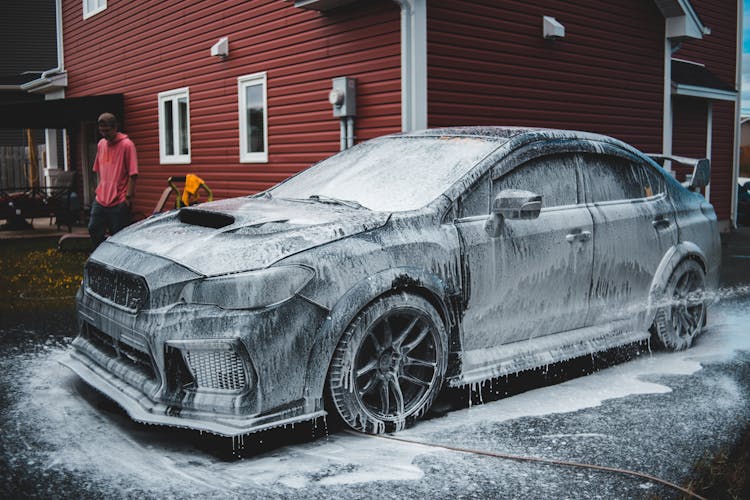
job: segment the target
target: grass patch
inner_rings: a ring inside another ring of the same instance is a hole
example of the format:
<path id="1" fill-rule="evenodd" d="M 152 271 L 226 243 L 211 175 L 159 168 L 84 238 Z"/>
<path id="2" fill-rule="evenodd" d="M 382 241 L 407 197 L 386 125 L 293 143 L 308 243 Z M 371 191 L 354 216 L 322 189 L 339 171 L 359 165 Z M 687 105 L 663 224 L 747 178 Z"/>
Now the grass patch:
<path id="1" fill-rule="evenodd" d="M 691 480 L 685 487 L 707 499 L 750 499 L 750 480 L 747 475 L 750 470 L 750 425 L 747 425 L 737 441 L 733 446 L 723 449 L 712 455 L 705 455 L 694 467 Z"/>
<path id="2" fill-rule="evenodd" d="M 0 313 L 72 308 L 74 304 L 74 297 L 83 277 L 83 266 L 88 256 L 86 252 L 62 252 L 57 249 L 57 238 L 40 238 L 36 239 L 4 240 L 0 242 Z"/>

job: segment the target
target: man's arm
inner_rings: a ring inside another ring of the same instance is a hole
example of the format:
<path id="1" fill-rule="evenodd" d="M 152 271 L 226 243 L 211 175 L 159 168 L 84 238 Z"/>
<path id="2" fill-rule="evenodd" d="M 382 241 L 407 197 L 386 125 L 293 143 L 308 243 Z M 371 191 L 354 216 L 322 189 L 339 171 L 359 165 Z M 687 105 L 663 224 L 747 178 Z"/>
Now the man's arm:
<path id="1" fill-rule="evenodd" d="M 130 208 L 132 204 L 132 199 L 134 195 L 137 175 L 131 175 L 128 179 L 127 189 L 126 194 L 126 202 Z"/>
<path id="2" fill-rule="evenodd" d="M 137 176 L 139 172 L 138 167 L 137 155 L 135 146 L 132 142 L 128 140 L 128 146 L 125 157 L 127 170 L 129 174 L 126 195 L 126 201 L 129 207 L 132 206 L 132 199 L 134 195 Z"/>

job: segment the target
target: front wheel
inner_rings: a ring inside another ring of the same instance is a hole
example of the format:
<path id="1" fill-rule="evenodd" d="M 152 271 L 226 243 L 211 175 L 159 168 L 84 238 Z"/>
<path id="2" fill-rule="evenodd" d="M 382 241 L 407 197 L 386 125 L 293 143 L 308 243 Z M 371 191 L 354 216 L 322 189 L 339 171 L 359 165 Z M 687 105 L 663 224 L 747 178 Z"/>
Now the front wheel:
<path id="1" fill-rule="evenodd" d="M 431 304 L 420 296 L 403 293 L 380 298 L 360 312 L 342 336 L 333 356 L 327 381 L 327 390 L 338 413 L 345 423 L 356 430 L 373 434 L 396 431 L 410 424 L 428 410 L 442 385 L 447 363 L 447 334 L 442 320 Z"/>
<path id="2" fill-rule="evenodd" d="M 659 305 L 652 329 L 653 336 L 658 346 L 671 350 L 682 350 L 690 347 L 693 341 L 700 333 L 706 317 L 706 306 L 704 294 L 705 288 L 705 274 L 702 268 L 696 261 L 686 260 L 679 264 L 673 272 L 668 281 L 663 296 L 664 303 Z"/>

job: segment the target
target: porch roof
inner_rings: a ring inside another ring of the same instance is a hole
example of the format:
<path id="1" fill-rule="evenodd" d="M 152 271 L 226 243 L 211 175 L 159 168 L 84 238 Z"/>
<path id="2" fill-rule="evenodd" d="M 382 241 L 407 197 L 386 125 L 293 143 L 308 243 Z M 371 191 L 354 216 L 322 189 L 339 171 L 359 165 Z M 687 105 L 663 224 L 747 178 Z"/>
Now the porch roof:
<path id="1" fill-rule="evenodd" d="M 30 128 L 34 129 L 51 128 L 61 129 L 77 127 L 83 121 L 95 121 L 102 112 L 113 112 L 123 124 L 123 94 L 106 94 L 89 96 L 10 104 L 0 106 L 0 128 L 9 129 L 15 129 Z"/>

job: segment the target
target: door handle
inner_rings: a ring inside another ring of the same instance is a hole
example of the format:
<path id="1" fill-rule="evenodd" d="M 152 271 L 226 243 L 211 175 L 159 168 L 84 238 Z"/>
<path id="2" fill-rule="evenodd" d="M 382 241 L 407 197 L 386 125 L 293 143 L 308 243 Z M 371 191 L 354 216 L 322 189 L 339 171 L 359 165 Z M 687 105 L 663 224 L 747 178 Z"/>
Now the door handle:
<path id="1" fill-rule="evenodd" d="M 666 218 L 657 218 L 659 219 L 654 219 L 652 222 L 653 227 L 658 230 L 665 229 L 669 228 L 672 224 L 670 220 Z"/>
<path id="2" fill-rule="evenodd" d="M 592 235 L 590 231 L 579 231 L 581 232 L 571 233 L 566 235 L 566 239 L 570 244 L 576 241 L 580 241 L 584 242 L 590 240 Z"/>

